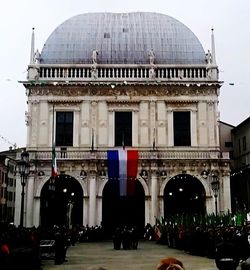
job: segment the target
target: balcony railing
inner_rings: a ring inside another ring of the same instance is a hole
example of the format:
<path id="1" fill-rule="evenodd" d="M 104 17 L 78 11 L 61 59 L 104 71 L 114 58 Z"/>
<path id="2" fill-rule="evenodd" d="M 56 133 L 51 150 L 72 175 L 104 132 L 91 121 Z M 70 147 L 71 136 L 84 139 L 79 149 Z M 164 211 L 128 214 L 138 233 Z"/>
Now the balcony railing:
<path id="1" fill-rule="evenodd" d="M 139 151 L 139 160 L 151 160 L 155 159 L 166 160 L 177 160 L 198 159 L 202 160 L 207 159 L 229 159 L 229 154 L 226 152 L 221 153 L 220 151 Z M 57 160 L 92 160 L 90 159 L 107 160 L 107 151 L 63 151 L 59 150 L 61 151 L 56 151 L 56 156 Z M 31 159 L 36 160 L 34 159 L 41 160 L 52 160 L 52 151 L 29 151 Z"/>
<path id="2" fill-rule="evenodd" d="M 192 81 L 217 80 L 209 72 L 212 69 L 205 65 L 176 66 L 178 65 L 159 65 L 155 66 L 145 65 L 97 65 L 95 68 L 91 65 L 52 65 L 39 64 L 41 65 L 30 65 L 29 68 L 37 71 L 36 80 L 65 82 L 63 81 L 73 81 L 77 82 L 82 81 L 128 81 L 143 81 L 148 80 L 171 81 L 179 80 L 188 81 Z M 27 80 L 33 80 L 32 76 Z"/>

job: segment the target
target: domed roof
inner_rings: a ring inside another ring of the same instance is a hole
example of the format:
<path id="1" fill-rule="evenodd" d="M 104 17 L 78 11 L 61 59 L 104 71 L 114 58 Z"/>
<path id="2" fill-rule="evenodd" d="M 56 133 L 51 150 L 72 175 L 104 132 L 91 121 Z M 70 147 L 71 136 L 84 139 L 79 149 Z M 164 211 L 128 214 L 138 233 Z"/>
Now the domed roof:
<path id="1" fill-rule="evenodd" d="M 49 37 L 44 46 L 41 53 L 41 64 L 91 64 L 93 50 L 98 50 L 97 64 L 149 64 L 149 51 L 153 50 L 155 57 L 154 64 L 205 64 L 205 53 L 201 44 L 198 39 L 189 28 L 177 20 L 169 16 L 156 13 L 134 12 L 136 13 L 88 13 L 75 16 L 67 20 L 56 28 Z"/>

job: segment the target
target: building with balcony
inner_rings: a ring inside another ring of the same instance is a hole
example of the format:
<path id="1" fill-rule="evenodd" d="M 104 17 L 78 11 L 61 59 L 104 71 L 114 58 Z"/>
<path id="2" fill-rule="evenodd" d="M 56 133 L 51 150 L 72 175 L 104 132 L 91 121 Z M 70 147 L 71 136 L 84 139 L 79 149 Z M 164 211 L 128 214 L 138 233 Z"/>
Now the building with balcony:
<path id="1" fill-rule="evenodd" d="M 208 213 L 215 212 L 215 200 L 211 186 L 211 178 L 219 180 L 218 211 L 222 213 L 231 210 L 229 153 L 221 151 L 219 141 L 219 123 L 218 100 L 220 88 L 222 84 L 219 80 L 215 54 L 215 46 L 213 30 L 211 36 L 211 49 L 205 52 L 199 40 L 190 29 L 176 19 L 166 15 L 155 13 L 135 12 L 137 13 L 87 13 L 70 18 L 57 27 L 48 38 L 40 52 L 35 50 L 33 29 L 31 44 L 31 54 L 27 80 L 22 82 L 26 89 L 28 104 L 26 115 L 27 133 L 27 150 L 30 154 L 31 172 L 27 179 L 25 207 L 25 226 L 60 224 L 72 225 L 79 224 L 94 226 L 101 224 L 105 227 L 113 227 L 119 225 L 136 225 L 141 227 L 148 223 L 155 224 L 155 218 L 165 217 L 177 213 Z M 57 172 L 52 174 L 51 164 L 56 156 Z M 16 211 L 14 223 L 18 224 L 20 211 Z M 16 208 L 20 207 L 20 197 L 16 201 Z M 132 172 L 127 169 L 132 166 Z M 130 192 L 126 189 L 132 186 Z"/>

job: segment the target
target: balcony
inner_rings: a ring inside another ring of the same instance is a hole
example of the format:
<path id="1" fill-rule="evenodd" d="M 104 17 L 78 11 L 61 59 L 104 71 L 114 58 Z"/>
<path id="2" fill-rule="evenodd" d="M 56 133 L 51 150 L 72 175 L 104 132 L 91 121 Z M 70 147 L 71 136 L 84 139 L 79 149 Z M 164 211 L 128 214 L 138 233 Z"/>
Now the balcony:
<path id="1" fill-rule="evenodd" d="M 155 159 L 166 160 L 202 160 L 209 159 L 215 160 L 224 159 L 228 160 L 230 155 L 226 152 L 221 153 L 220 151 L 194 151 L 196 150 L 188 151 L 182 151 L 172 150 L 160 151 L 162 150 L 156 151 L 145 150 L 141 151 L 139 149 L 139 160 L 151 160 Z M 91 160 L 95 159 L 100 160 L 107 160 L 107 151 L 61 151 L 56 151 L 56 156 L 57 160 Z M 44 161 L 52 159 L 52 151 L 29 151 L 31 159 L 36 160 L 44 160 Z"/>

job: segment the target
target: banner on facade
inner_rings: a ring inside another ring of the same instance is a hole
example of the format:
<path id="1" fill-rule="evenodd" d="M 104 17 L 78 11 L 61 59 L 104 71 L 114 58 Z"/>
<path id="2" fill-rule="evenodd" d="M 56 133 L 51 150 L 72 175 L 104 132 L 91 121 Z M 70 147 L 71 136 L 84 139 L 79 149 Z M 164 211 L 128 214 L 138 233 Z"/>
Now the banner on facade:
<path id="1" fill-rule="evenodd" d="M 115 180 L 119 181 L 119 184 L 120 196 L 134 195 L 135 191 L 135 182 L 137 174 L 138 168 L 138 150 L 128 150 L 122 149 L 120 150 L 108 150 L 107 154 L 108 160 L 108 178 L 115 181 Z"/>

